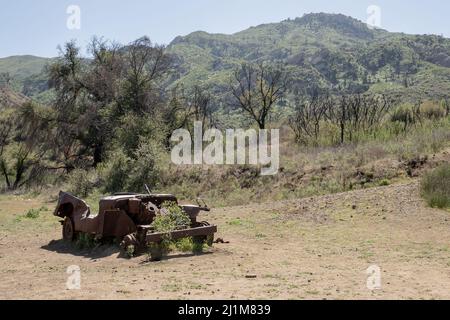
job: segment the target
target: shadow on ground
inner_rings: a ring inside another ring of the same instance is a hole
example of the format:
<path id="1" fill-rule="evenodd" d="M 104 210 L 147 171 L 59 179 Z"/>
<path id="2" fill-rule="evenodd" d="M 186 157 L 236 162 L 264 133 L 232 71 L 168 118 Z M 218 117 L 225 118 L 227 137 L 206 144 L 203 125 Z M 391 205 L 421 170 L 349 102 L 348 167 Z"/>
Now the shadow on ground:
<path id="1" fill-rule="evenodd" d="M 74 243 L 68 243 L 62 239 L 50 241 L 47 245 L 41 246 L 41 249 L 54 252 L 61 254 L 70 254 L 75 256 L 79 256 L 91 259 L 93 260 L 112 256 L 113 255 L 118 255 L 115 257 L 125 259 L 129 259 L 129 256 L 124 252 L 117 246 L 113 244 L 105 244 L 99 245 L 91 249 L 83 249 L 77 248 Z M 204 251 L 206 252 L 194 253 L 189 252 L 187 253 L 176 253 L 167 255 L 162 258 L 162 261 L 166 260 L 186 258 L 197 256 L 206 255 L 212 254 L 213 252 Z M 154 261 L 146 260 L 141 262 L 141 264 L 151 263 Z M 139 255 L 142 256 L 146 254 L 144 253 Z"/>
<path id="2" fill-rule="evenodd" d="M 62 254 L 71 254 L 77 256 L 81 256 L 87 258 L 93 259 L 97 259 L 111 256 L 117 254 L 117 258 L 127 258 L 126 254 L 122 252 L 118 246 L 110 244 L 105 244 L 99 245 L 91 249 L 83 249 L 77 248 L 75 244 L 71 243 L 68 243 L 60 238 L 59 240 L 51 240 L 47 245 L 42 246 L 41 249 L 42 249 Z"/>
<path id="3" fill-rule="evenodd" d="M 176 253 L 163 256 L 161 260 L 155 261 L 148 260 L 142 261 L 139 263 L 142 265 L 149 264 L 157 262 L 175 259 L 187 258 L 191 257 L 209 255 L 214 253 L 212 252 L 202 252 L 200 253 Z"/>

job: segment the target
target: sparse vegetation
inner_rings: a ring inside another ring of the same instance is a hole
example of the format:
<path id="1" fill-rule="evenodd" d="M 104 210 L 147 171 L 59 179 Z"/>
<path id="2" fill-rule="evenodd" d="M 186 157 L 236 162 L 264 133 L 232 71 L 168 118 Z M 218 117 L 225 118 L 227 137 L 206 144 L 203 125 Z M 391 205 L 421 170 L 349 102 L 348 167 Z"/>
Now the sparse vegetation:
<path id="1" fill-rule="evenodd" d="M 30 209 L 24 216 L 25 218 L 30 219 L 35 219 L 39 217 L 40 215 L 41 210 L 37 209 Z"/>
<path id="2" fill-rule="evenodd" d="M 446 108 L 442 105 L 436 102 L 431 101 L 427 101 L 427 102 L 422 103 L 419 108 L 419 111 L 420 115 L 427 119 L 434 120 L 438 120 L 445 117 L 447 113 L 447 112 Z"/>
<path id="3" fill-rule="evenodd" d="M 450 164 L 445 164 L 431 171 L 424 176 L 422 180 L 421 185 L 422 195 L 427 202 L 431 207 L 442 208 L 450 208 Z"/>
<path id="4" fill-rule="evenodd" d="M 42 212 L 45 212 L 44 213 L 48 211 L 48 208 L 44 206 L 43 206 L 39 208 L 33 208 L 29 210 L 22 216 L 17 219 L 21 220 L 22 218 L 29 219 L 36 219 L 40 217 Z"/>

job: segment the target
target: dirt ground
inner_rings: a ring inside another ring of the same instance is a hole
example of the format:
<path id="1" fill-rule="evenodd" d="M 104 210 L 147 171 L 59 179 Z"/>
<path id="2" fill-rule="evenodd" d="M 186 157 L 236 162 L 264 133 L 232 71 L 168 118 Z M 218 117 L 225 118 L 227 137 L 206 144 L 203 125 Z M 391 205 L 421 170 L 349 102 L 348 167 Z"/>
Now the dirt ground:
<path id="1" fill-rule="evenodd" d="M 202 255 L 173 253 L 161 262 L 148 262 L 146 256 L 129 259 L 122 258 L 117 247 L 102 246 L 90 251 L 77 249 L 61 240 L 61 226 L 51 212 L 55 203 L 43 197 L 28 199 L 17 196 L 1 196 L 0 201 L 0 299 L 450 299 L 450 212 L 427 207 L 420 197 L 418 180 L 411 180 L 403 184 L 299 200 L 216 209 L 200 218 L 218 224 L 219 236 L 230 243 L 217 244 Z M 81 273 L 81 290 L 66 289 L 67 268 L 72 265 L 80 266 Z M 367 267 L 377 265 L 381 270 L 381 289 L 371 291 L 367 287 Z M 42 208 L 39 218 L 27 219 L 23 215 L 29 208 Z"/>

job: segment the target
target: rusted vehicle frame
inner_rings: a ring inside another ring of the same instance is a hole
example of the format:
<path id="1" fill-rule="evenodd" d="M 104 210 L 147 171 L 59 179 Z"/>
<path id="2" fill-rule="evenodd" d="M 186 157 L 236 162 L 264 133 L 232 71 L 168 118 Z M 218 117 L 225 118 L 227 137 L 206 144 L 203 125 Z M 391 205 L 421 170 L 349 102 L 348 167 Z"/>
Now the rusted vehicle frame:
<path id="1" fill-rule="evenodd" d="M 99 206 L 99 213 L 95 215 L 91 213 L 90 208 L 86 202 L 66 192 L 60 192 L 54 215 L 61 218 L 63 240 L 74 241 L 80 233 L 92 235 L 98 238 L 115 238 L 119 240 L 123 249 L 128 249 L 131 245 L 137 253 L 147 248 L 152 244 L 159 244 L 168 237 L 174 240 L 190 237 L 197 243 L 206 243 L 211 246 L 213 241 L 214 235 L 217 231 L 217 227 L 206 222 L 197 222 L 198 214 L 202 211 L 211 211 L 205 203 L 196 205 L 179 205 L 190 217 L 190 225 L 188 229 L 176 230 L 169 233 L 155 233 L 151 224 L 158 213 L 165 214 L 161 204 L 167 201 L 178 203 L 177 199 L 174 195 L 166 194 L 142 194 L 120 193 L 100 199 Z M 152 258 L 158 261 L 161 257 L 161 252 L 157 250 L 152 250 Z"/>

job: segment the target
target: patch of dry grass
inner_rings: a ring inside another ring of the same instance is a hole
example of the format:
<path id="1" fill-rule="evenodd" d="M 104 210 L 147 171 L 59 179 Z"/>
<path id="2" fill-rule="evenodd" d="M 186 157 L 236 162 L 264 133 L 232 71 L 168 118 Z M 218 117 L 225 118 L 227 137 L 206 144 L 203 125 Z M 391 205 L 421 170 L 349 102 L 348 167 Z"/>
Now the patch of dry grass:
<path id="1" fill-rule="evenodd" d="M 422 195 L 427 202 L 431 207 L 444 208 L 450 208 L 450 164 L 445 164 L 425 174 L 423 178 L 421 183 L 421 187 Z"/>

